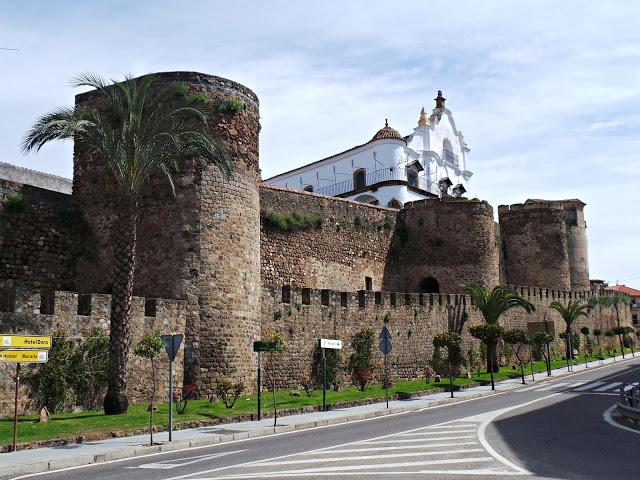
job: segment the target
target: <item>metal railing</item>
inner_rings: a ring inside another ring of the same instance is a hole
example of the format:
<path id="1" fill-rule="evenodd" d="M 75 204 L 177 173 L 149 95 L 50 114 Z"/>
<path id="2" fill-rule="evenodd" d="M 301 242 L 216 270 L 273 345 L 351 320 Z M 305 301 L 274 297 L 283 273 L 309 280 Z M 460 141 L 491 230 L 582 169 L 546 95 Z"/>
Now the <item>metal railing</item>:
<path id="1" fill-rule="evenodd" d="M 458 155 L 449 150 L 445 149 L 443 151 L 443 159 L 448 162 L 457 166 L 458 164 Z"/>
<path id="2" fill-rule="evenodd" d="M 404 167 L 395 168 L 394 167 L 374 171 L 366 174 L 364 182 L 358 181 L 356 186 L 353 181 L 355 180 L 351 179 L 320 188 L 314 191 L 317 193 L 329 196 L 336 196 L 350 192 L 361 188 L 374 186 L 382 182 L 394 180 L 406 182 L 410 186 L 429 192 L 429 185 L 427 180 L 421 177 Z"/>
<path id="3" fill-rule="evenodd" d="M 616 405 L 620 413 L 624 416 L 636 422 L 640 419 L 640 385 L 636 384 L 623 384 L 620 388 L 620 393 L 618 401 Z"/>

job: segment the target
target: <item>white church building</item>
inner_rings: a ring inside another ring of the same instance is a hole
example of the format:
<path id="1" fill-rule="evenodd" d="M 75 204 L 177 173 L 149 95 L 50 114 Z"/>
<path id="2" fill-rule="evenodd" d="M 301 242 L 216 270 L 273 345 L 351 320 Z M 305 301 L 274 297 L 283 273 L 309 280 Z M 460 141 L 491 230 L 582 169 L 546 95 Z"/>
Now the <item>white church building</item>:
<path id="1" fill-rule="evenodd" d="M 445 99 L 438 90 L 436 106 L 428 118 L 423 107 L 416 127 L 411 134 L 404 136 L 387 124 L 367 142 L 331 156 L 264 180 L 264 183 L 331 196 L 335 196 L 372 204 L 400 208 L 407 202 L 445 195 L 460 196 L 466 192 L 466 187 L 472 173 L 468 168 L 468 155 L 470 150 L 464 140 L 462 132 L 457 130 L 451 111 L 445 107 Z"/>

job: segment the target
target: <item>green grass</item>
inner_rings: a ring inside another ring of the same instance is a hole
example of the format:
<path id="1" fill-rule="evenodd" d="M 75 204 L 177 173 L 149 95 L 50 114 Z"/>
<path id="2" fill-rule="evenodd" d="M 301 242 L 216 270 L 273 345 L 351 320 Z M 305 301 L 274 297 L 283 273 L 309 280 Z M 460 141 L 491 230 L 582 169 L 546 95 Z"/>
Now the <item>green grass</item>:
<path id="1" fill-rule="evenodd" d="M 148 426 L 147 403 L 131 406 L 127 414 L 116 416 L 106 416 L 100 411 L 94 411 L 71 414 L 53 414 L 49 423 L 39 423 L 36 415 L 19 417 L 18 443 L 95 434 L 103 434 L 107 435 L 111 432 L 124 432 L 141 429 Z M 174 423 L 214 420 L 223 417 L 245 414 L 255 413 L 257 408 L 257 395 L 245 395 L 240 397 L 232 409 L 228 409 L 220 402 L 211 403 L 206 400 L 191 400 L 184 415 L 174 415 Z M 341 392 L 327 391 L 327 401 L 331 404 L 361 400 L 368 398 L 383 398 L 385 392 L 380 384 L 372 384 L 366 392 L 360 392 L 354 387 L 344 388 Z M 315 390 L 309 398 L 303 390 L 300 397 L 289 396 L 290 389 L 283 389 L 276 392 L 278 410 L 292 409 L 321 404 L 322 398 L 322 390 Z M 398 382 L 389 390 L 390 397 L 399 392 L 420 392 L 448 386 L 448 379 L 444 377 L 440 383 L 419 380 Z M 0 444 L 10 444 L 12 436 L 12 418 L 0 419 Z M 474 372 L 471 379 L 459 377 L 453 380 L 455 385 L 462 386 L 490 380 L 489 374 L 483 372 L 478 375 Z M 160 403 L 154 415 L 154 424 L 166 427 L 168 420 L 168 403 Z M 519 366 L 514 371 L 510 366 L 501 368 L 494 376 L 496 381 L 520 377 Z M 270 412 L 272 408 L 272 392 L 264 392 L 263 397 L 263 412 Z M 541 373 L 547 371 L 543 361 L 533 363 L 534 372 Z M 566 368 L 566 360 L 554 360 L 552 364 L 553 368 Z M 573 364 L 584 364 L 584 355 L 580 355 Z M 530 366 L 526 365 L 524 373 L 530 375 Z M 590 364 L 598 361 L 590 357 Z"/>

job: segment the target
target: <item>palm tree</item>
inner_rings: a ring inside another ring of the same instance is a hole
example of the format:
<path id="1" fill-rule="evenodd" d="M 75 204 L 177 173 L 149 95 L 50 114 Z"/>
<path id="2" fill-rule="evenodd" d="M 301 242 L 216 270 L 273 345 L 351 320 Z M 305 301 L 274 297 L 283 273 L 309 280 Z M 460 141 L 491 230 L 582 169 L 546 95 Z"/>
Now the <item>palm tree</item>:
<path id="1" fill-rule="evenodd" d="M 113 283 L 110 323 L 110 339 L 108 388 L 104 403 L 105 414 L 119 414 L 127 412 L 126 381 L 127 363 L 130 341 L 130 317 L 136 256 L 136 231 L 141 193 L 152 177 L 165 176 L 175 194 L 172 174 L 178 169 L 178 161 L 186 159 L 204 159 L 216 165 L 226 176 L 231 171 L 231 164 L 221 145 L 208 128 L 206 110 L 209 100 L 198 95 L 177 94 L 172 102 L 154 102 L 149 93 L 156 79 L 151 74 L 136 79 L 126 76 L 124 81 L 111 84 L 95 74 L 85 73 L 72 80 L 73 87 L 91 87 L 96 90 L 107 109 L 99 111 L 75 107 L 62 107 L 40 117 L 24 138 L 22 146 L 24 152 L 38 151 L 49 141 L 71 139 L 82 150 L 107 166 L 110 173 L 106 180 L 117 186 L 114 201 L 114 225 L 118 240 L 114 246 Z"/>
<path id="2" fill-rule="evenodd" d="M 558 301 L 555 301 L 550 304 L 550 308 L 556 310 L 561 316 L 565 322 L 566 326 L 565 333 L 566 333 L 567 349 L 567 360 L 573 358 L 573 354 L 571 342 L 572 334 L 572 325 L 580 316 L 586 316 L 590 308 L 590 304 L 582 304 L 576 300 L 570 300 L 566 305 Z"/>
<path id="3" fill-rule="evenodd" d="M 474 283 L 468 283 L 463 285 L 463 289 L 470 295 L 474 303 L 482 314 L 487 324 L 495 325 L 499 325 L 499 320 L 501 315 L 510 309 L 519 307 L 524 309 L 529 313 L 535 312 L 535 306 L 524 298 L 518 295 L 516 291 L 504 284 L 497 285 L 489 290 L 478 284 Z M 499 368 L 497 360 L 497 342 L 491 342 L 487 347 L 487 370 L 493 372 L 497 372 Z"/>

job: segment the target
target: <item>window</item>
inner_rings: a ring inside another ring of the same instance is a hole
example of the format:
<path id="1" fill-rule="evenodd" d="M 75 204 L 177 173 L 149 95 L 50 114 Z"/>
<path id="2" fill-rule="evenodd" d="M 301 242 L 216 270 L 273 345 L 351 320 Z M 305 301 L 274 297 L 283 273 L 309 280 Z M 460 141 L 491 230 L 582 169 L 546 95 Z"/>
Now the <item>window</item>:
<path id="1" fill-rule="evenodd" d="M 348 293 L 346 292 L 341 292 L 341 307 L 346 308 L 348 307 Z"/>
<path id="2" fill-rule="evenodd" d="M 311 289 L 309 288 L 303 288 L 302 291 L 302 304 L 305 305 L 310 305 L 311 303 Z"/>
<path id="3" fill-rule="evenodd" d="M 638 316 L 636 315 L 632 315 L 632 322 L 634 325 L 638 325 Z"/>
<path id="4" fill-rule="evenodd" d="M 398 209 L 402 209 L 403 205 L 401 202 L 394 198 L 393 198 L 388 202 L 387 206 L 390 208 Z"/>
<path id="5" fill-rule="evenodd" d="M 291 290 L 290 286 L 286 285 L 282 287 L 282 303 L 288 304 L 291 303 Z"/>
<path id="6" fill-rule="evenodd" d="M 157 301 L 156 299 L 145 299 L 145 317 L 156 317 Z"/>
<path id="7" fill-rule="evenodd" d="M 321 291 L 321 305 L 325 306 L 329 306 L 330 302 L 330 295 L 329 290 L 325 289 L 324 289 L 322 290 Z"/>
<path id="8" fill-rule="evenodd" d="M 40 314 L 45 315 L 54 315 L 55 292 L 48 290 L 41 292 L 40 310 Z"/>
<path id="9" fill-rule="evenodd" d="M 416 172 L 412 171 L 408 171 L 407 174 L 407 180 L 410 186 L 415 187 L 417 187 L 418 181 L 418 175 Z"/>
<path id="10" fill-rule="evenodd" d="M 453 148 L 451 142 L 447 139 L 443 139 L 443 158 L 445 161 L 458 166 L 458 156 L 453 152 Z"/>
<path id="11" fill-rule="evenodd" d="M 362 189 L 362 188 L 366 187 L 366 170 L 362 168 L 355 171 L 354 170 L 353 177 L 353 186 L 354 190 Z"/>
<path id="12" fill-rule="evenodd" d="M 379 306 L 383 304 L 382 292 L 375 292 L 375 297 L 374 295 L 375 301 L 375 305 L 377 305 Z"/>
<path id="13" fill-rule="evenodd" d="M 13 289 L 5 287 L 5 288 L 0 289 L 0 311 L 10 313 L 15 311 L 15 293 Z"/>
<path id="14" fill-rule="evenodd" d="M 369 291 L 373 290 L 372 282 L 372 278 L 370 277 L 365 277 L 365 290 Z"/>
<path id="15" fill-rule="evenodd" d="M 427 277 L 422 280 L 419 288 L 420 292 L 425 293 L 439 293 L 440 291 L 438 282 L 435 278 L 431 277 Z"/>
<path id="16" fill-rule="evenodd" d="M 359 307 L 362 308 L 366 307 L 366 292 L 363 290 L 359 290 L 358 293 Z"/>
<path id="17" fill-rule="evenodd" d="M 90 294 L 78 294 L 78 299 L 77 314 L 81 316 L 90 316 L 92 308 L 92 300 Z"/>
<path id="18" fill-rule="evenodd" d="M 312 185 L 309 185 L 305 186 L 303 190 L 307 192 L 313 192 L 314 190 L 314 189 Z"/>

